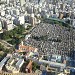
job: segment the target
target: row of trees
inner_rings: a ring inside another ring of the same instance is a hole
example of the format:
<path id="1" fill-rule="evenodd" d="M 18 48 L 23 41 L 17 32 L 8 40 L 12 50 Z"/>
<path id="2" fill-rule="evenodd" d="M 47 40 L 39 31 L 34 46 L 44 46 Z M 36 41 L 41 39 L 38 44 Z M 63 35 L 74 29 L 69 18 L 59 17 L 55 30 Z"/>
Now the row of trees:
<path id="1" fill-rule="evenodd" d="M 65 22 L 58 20 L 48 18 L 50 19 L 45 18 L 47 19 L 43 19 L 43 22 L 53 24 L 58 24 L 68 28 L 70 28 L 70 26 L 68 22 Z"/>

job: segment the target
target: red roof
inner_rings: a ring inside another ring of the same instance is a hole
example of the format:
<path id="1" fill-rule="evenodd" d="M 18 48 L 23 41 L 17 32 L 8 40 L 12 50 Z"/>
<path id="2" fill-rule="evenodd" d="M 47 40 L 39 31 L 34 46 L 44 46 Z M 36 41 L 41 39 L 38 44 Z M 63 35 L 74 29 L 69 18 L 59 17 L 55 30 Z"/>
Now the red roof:
<path id="1" fill-rule="evenodd" d="M 19 44 L 19 48 L 18 52 L 22 52 L 26 51 L 30 52 L 28 51 L 34 51 L 36 48 L 29 46 L 22 45 L 24 46 L 20 45 Z"/>

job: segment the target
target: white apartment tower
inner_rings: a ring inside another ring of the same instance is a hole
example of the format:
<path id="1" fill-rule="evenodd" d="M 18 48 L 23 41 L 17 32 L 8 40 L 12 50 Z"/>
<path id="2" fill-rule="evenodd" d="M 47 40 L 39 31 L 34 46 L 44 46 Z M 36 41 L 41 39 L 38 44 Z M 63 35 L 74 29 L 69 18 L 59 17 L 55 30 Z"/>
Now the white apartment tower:
<path id="1" fill-rule="evenodd" d="M 0 30 L 2 30 L 2 24 L 0 20 Z"/>
<path id="2" fill-rule="evenodd" d="M 22 7 L 25 3 L 25 0 L 20 0 L 20 4 Z"/>
<path id="3" fill-rule="evenodd" d="M 6 0 L 6 3 L 9 4 L 10 2 L 10 0 Z"/>

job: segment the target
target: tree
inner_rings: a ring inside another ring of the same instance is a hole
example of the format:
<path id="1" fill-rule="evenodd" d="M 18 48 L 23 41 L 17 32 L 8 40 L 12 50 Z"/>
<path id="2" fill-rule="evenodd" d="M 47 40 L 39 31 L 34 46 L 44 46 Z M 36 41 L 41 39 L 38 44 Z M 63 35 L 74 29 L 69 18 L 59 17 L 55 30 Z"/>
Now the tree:
<path id="1" fill-rule="evenodd" d="M 4 32 L 2 38 L 5 40 L 11 38 L 9 36 L 9 32 L 5 31 L 7 32 Z"/>
<path id="2" fill-rule="evenodd" d="M 39 69 L 39 65 L 37 63 L 33 62 L 32 66 L 33 65 L 32 69 L 34 70 L 32 71 L 37 71 L 35 70 Z"/>
<path id="3" fill-rule="evenodd" d="M 4 46 L 0 44 L 0 50 L 4 50 Z"/>

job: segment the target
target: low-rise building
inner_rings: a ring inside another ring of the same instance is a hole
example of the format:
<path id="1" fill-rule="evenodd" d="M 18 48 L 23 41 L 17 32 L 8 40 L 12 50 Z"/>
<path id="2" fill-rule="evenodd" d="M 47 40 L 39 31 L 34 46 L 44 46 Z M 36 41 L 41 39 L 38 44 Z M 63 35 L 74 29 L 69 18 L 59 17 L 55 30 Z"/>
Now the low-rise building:
<path id="1" fill-rule="evenodd" d="M 28 73 L 32 73 L 32 65 L 33 61 L 30 61 L 26 67 L 26 72 Z"/>
<path id="2" fill-rule="evenodd" d="M 64 70 L 65 66 L 66 68 L 66 63 L 64 63 L 60 62 L 61 58 L 58 54 L 57 56 L 55 55 L 49 58 L 47 58 L 48 56 L 44 58 L 43 57 L 38 60 L 40 61 L 38 62 L 47 64 L 51 67 L 56 68 L 59 72 Z M 51 60 L 48 60 L 49 59 Z"/>
<path id="3" fill-rule="evenodd" d="M 19 50 L 16 51 L 19 52 L 37 52 L 38 50 L 38 49 L 31 46 L 24 45 L 23 42 L 23 40 L 19 46 Z"/>
<path id="4" fill-rule="evenodd" d="M 22 59 L 18 60 L 18 62 L 16 64 L 16 68 L 19 69 L 20 69 L 24 62 L 24 59 Z"/>
<path id="5" fill-rule="evenodd" d="M 5 66 L 8 72 L 15 73 L 19 73 L 19 72 L 21 68 L 24 63 L 24 59 L 20 58 L 18 58 L 20 57 L 16 55 L 12 55 L 12 56 L 9 60 Z"/>
<path id="6" fill-rule="evenodd" d="M 57 75 L 57 69 L 47 66 L 46 68 L 47 69 L 42 71 L 42 75 L 45 75 L 43 74 L 48 75 Z"/>
<path id="7" fill-rule="evenodd" d="M 0 63 L 0 72 L 3 68 L 3 67 L 6 63 L 9 58 L 7 57 L 5 57 Z"/>

